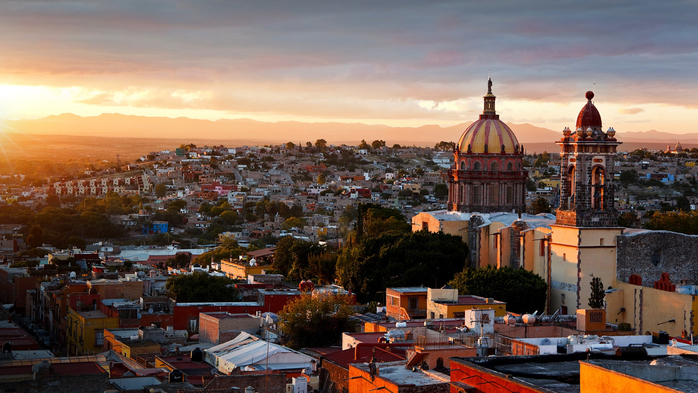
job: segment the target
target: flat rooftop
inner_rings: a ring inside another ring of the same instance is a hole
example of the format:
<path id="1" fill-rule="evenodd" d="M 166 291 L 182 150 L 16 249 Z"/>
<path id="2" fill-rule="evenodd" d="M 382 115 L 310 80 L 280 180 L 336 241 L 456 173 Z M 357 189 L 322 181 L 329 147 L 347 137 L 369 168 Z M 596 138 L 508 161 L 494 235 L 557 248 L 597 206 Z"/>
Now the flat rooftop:
<path id="1" fill-rule="evenodd" d="M 422 371 L 423 370 L 414 371 L 405 367 L 405 360 L 390 362 L 378 363 L 379 374 L 377 377 L 391 382 L 397 385 L 403 385 L 424 386 L 448 383 L 448 382 L 438 379 Z M 352 366 L 367 373 L 369 372 L 369 365 L 361 363 L 350 364 Z"/>
<path id="2" fill-rule="evenodd" d="M 387 288 L 388 291 L 392 291 L 402 293 L 421 292 L 425 293 L 427 292 L 429 288 L 427 287 L 395 287 L 391 288 Z"/>

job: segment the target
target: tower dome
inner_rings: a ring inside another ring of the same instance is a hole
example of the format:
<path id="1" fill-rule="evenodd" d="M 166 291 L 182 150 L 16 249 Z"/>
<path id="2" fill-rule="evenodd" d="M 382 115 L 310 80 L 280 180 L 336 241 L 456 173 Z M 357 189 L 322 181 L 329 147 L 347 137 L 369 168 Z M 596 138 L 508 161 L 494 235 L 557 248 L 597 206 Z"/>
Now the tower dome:
<path id="1" fill-rule="evenodd" d="M 493 95 L 491 89 L 492 83 L 491 78 L 488 82 L 488 93 L 484 97 L 484 109 L 478 120 L 465 129 L 458 142 L 458 150 L 463 153 L 472 153 L 476 154 L 487 153 L 513 154 L 518 152 L 519 148 L 519 143 L 514 133 L 504 122 L 500 120 L 495 110 L 495 104 L 496 96 Z"/>
<path id="2" fill-rule="evenodd" d="M 591 91 L 587 91 L 585 95 L 588 101 L 586 105 L 582 108 L 578 116 L 576 124 L 576 129 L 580 128 L 585 131 L 590 127 L 591 127 L 593 131 L 602 131 L 602 122 L 601 117 L 598 111 L 592 102 L 595 94 Z"/>
<path id="3" fill-rule="evenodd" d="M 528 173 L 523 167 L 523 150 L 512 130 L 500 120 L 495 110 L 495 97 L 492 93 L 492 80 L 488 79 L 488 92 L 484 97 L 484 109 L 479 119 L 470 125 L 462 134 L 454 151 L 454 163 L 449 172 L 449 196 L 448 209 L 452 211 L 489 213 L 494 212 L 525 212 L 526 180 Z"/>

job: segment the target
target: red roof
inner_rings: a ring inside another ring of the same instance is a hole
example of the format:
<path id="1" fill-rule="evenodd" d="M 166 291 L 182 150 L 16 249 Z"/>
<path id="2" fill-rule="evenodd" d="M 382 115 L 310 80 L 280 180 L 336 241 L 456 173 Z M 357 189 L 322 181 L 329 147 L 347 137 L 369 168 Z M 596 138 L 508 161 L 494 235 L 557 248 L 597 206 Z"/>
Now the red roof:
<path id="1" fill-rule="evenodd" d="M 96 362 L 82 362 L 80 363 L 64 363 L 66 364 L 59 363 L 51 364 L 54 374 L 65 375 L 77 375 L 100 374 L 107 372 L 99 366 Z M 32 365 L 24 365 L 20 366 L 0 367 L 0 375 L 19 375 L 32 374 Z"/>
<path id="2" fill-rule="evenodd" d="M 587 104 L 583 107 L 578 116 L 576 127 L 577 129 L 581 127 L 585 132 L 588 127 L 596 127 L 600 130 L 602 126 L 602 121 L 599 113 L 592 102 L 594 96 L 593 92 L 590 91 L 586 93 L 586 97 L 588 100 Z"/>
<path id="3" fill-rule="evenodd" d="M 359 356 L 355 358 L 355 348 L 352 348 L 338 352 L 335 352 L 324 356 L 324 359 L 336 364 L 343 368 L 348 369 L 348 365 L 352 363 L 362 363 L 370 361 L 373 355 L 373 347 L 359 347 Z M 378 347 L 376 347 L 375 355 L 378 362 L 387 362 L 405 360 L 404 351 L 394 348 L 383 349 Z"/>

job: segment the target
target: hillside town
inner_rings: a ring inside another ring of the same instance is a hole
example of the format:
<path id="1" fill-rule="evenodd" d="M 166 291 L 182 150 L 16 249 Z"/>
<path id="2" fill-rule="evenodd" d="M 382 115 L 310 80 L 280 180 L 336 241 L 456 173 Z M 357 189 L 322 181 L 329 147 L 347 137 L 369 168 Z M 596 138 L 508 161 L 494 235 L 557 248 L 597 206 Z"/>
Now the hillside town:
<path id="1" fill-rule="evenodd" d="M 9 392 L 315 392 L 597 392 L 624 389 L 642 391 L 698 391 L 698 355 L 696 314 L 698 240 L 691 231 L 653 226 L 662 214 L 691 215 L 696 210 L 698 149 L 673 145 L 662 151 L 623 151 L 622 130 L 604 129 L 590 91 L 577 119 L 560 133 L 559 152 L 528 152 L 496 111 L 491 79 L 481 115 L 455 142 L 440 142 L 429 148 L 362 140 L 356 146 L 332 145 L 323 139 L 264 146 L 198 146 L 190 144 L 147 153 L 132 163 L 108 162 L 30 182 L 20 173 L 0 175 L 0 303 L 0 388 Z"/>

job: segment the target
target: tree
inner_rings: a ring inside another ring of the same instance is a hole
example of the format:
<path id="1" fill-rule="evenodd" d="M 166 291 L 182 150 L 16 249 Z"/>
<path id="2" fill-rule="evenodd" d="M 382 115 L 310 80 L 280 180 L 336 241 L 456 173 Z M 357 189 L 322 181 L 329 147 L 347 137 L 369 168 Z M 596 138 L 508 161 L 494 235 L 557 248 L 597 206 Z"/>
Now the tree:
<path id="1" fill-rule="evenodd" d="M 622 171 L 620 174 L 619 180 L 624 184 L 631 184 L 635 183 L 639 180 L 639 176 L 637 172 L 634 169 L 630 170 Z"/>
<path id="2" fill-rule="evenodd" d="M 179 302 L 231 302 L 238 301 L 239 297 L 237 289 L 233 285 L 233 281 L 224 277 L 209 276 L 207 273 L 199 272 L 189 275 L 183 275 L 171 276 L 167 281 L 165 286 L 170 295 Z"/>
<path id="3" fill-rule="evenodd" d="M 604 304 L 605 292 L 602 281 L 599 277 L 593 277 L 590 283 L 591 289 L 591 294 L 588 300 L 588 304 L 590 308 L 597 309 L 604 308 Z"/>
<path id="4" fill-rule="evenodd" d="M 165 264 L 169 267 L 178 268 L 184 268 L 188 266 L 191 260 L 191 254 L 183 252 L 176 254 L 174 258 L 168 258 Z"/>
<path id="5" fill-rule="evenodd" d="M 620 214 L 618 218 L 618 225 L 622 227 L 626 227 L 633 228 L 638 221 L 637 214 L 633 212 L 625 212 L 621 214 Z"/>
<path id="6" fill-rule="evenodd" d="M 382 147 L 386 146 L 386 142 L 382 140 L 374 140 L 371 145 L 372 148 L 375 149 L 379 149 Z"/>
<path id="7" fill-rule="evenodd" d="M 534 180 L 529 177 L 526 180 L 526 187 L 527 191 L 531 191 L 532 192 L 537 190 L 537 186 Z"/>
<path id="8" fill-rule="evenodd" d="M 389 233 L 410 233 L 411 227 L 402 214 L 398 210 L 391 208 L 385 208 L 375 204 L 359 204 L 357 210 L 357 220 L 356 237 L 360 240 L 363 236 L 374 237 Z M 413 194 L 410 190 L 410 196 Z"/>
<path id="9" fill-rule="evenodd" d="M 295 144 L 292 142 L 288 142 L 285 144 L 286 148 L 290 150 L 295 148 Z"/>
<path id="10" fill-rule="evenodd" d="M 161 183 L 160 183 L 156 185 L 154 189 L 156 197 L 161 198 L 165 196 L 166 194 L 167 189 L 165 185 Z"/>
<path id="11" fill-rule="evenodd" d="M 447 196 L 448 194 L 448 188 L 447 184 L 443 183 L 439 183 L 441 184 L 436 184 L 434 187 L 434 196 L 437 198 L 441 199 Z"/>
<path id="12" fill-rule="evenodd" d="M 296 217 L 291 217 L 287 219 L 281 224 L 281 229 L 285 230 L 289 230 L 293 228 L 300 228 L 303 226 L 303 222 L 300 218 Z"/>
<path id="13" fill-rule="evenodd" d="M 676 202 L 676 209 L 679 211 L 687 212 L 691 210 L 690 202 L 687 197 L 682 195 L 682 196 L 677 197 Z"/>
<path id="14" fill-rule="evenodd" d="M 545 198 L 541 197 L 538 197 L 535 201 L 534 200 L 529 208 L 530 214 L 531 214 L 535 215 L 541 213 L 550 213 L 551 211 L 550 206 L 548 202 Z"/>
<path id="15" fill-rule="evenodd" d="M 392 149 L 396 149 L 395 150 L 403 148 L 400 146 L 402 145 L 396 144 L 395 143 L 392 147 Z"/>
<path id="16" fill-rule="evenodd" d="M 437 150 L 450 151 L 454 150 L 455 146 L 455 142 L 450 142 L 442 141 L 438 143 L 433 147 Z"/>
<path id="17" fill-rule="evenodd" d="M 655 212 L 650 215 L 649 213 L 645 216 L 650 218 L 643 226 L 645 229 L 656 230 L 665 230 L 694 235 L 698 234 L 698 213 L 694 211 L 688 212 Z"/>
<path id="18" fill-rule="evenodd" d="M 294 349 L 309 347 L 324 347 L 341 344 L 342 332 L 354 330 L 355 322 L 349 318 L 354 314 L 352 297 L 344 295 L 325 295 L 315 296 L 308 294 L 304 294 L 299 297 L 287 303 L 279 314 L 280 326 L 286 340 L 285 345 Z"/>
<path id="19" fill-rule="evenodd" d="M 396 232 L 367 236 L 353 246 L 348 246 L 341 249 L 337 261 L 337 280 L 346 288 L 352 288 L 357 294 L 359 301 L 381 300 L 379 293 L 389 287 L 417 286 L 422 285 L 429 286 L 443 284 L 464 268 L 467 257 L 467 246 L 460 237 L 437 232 L 418 231 L 403 233 Z"/>
<path id="20" fill-rule="evenodd" d="M 519 313 L 530 313 L 536 310 L 543 311 L 545 306 L 547 287 L 545 280 L 538 275 L 528 270 L 505 267 L 498 269 L 492 266 L 488 266 L 479 269 L 467 268 L 455 275 L 449 283 L 450 286 L 459 290 L 459 294 L 470 294 L 499 300 L 507 303 L 507 310 Z"/>
<path id="21" fill-rule="evenodd" d="M 317 183 L 320 185 L 322 185 L 326 183 L 326 175 L 324 173 L 320 173 L 317 178 Z"/>
<path id="22" fill-rule="evenodd" d="M 35 225 L 30 228 L 29 233 L 26 240 L 27 246 L 30 248 L 35 248 L 40 247 L 43 243 L 43 234 L 44 236 L 43 230 L 40 225 Z"/>
<path id="23" fill-rule="evenodd" d="M 362 139 L 362 140 L 358 147 L 360 149 L 369 150 L 371 149 L 371 145 L 368 144 L 365 139 Z"/>
<path id="24" fill-rule="evenodd" d="M 315 145 L 318 149 L 320 152 L 324 152 L 326 150 L 327 146 L 327 141 L 324 139 L 317 139 L 315 143 Z"/>

